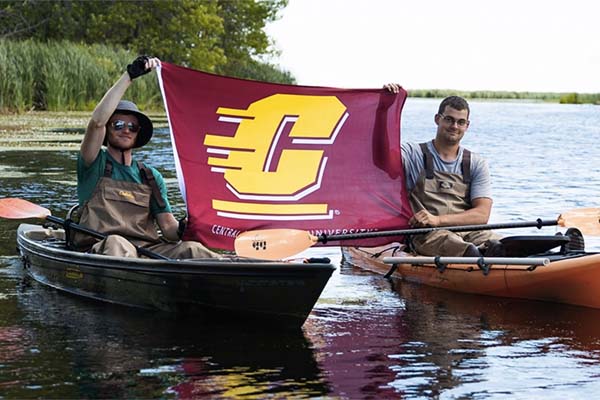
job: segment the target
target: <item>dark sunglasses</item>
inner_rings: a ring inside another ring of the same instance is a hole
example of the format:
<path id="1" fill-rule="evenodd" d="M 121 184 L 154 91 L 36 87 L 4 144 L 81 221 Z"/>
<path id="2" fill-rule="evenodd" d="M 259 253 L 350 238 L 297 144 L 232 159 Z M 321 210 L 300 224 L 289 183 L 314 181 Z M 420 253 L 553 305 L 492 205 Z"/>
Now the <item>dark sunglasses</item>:
<path id="1" fill-rule="evenodd" d="M 128 122 L 121 120 L 115 120 L 110 124 L 114 131 L 119 131 L 123 130 L 126 126 L 130 132 L 135 133 L 139 132 L 141 126 L 137 124 L 132 122 Z"/>

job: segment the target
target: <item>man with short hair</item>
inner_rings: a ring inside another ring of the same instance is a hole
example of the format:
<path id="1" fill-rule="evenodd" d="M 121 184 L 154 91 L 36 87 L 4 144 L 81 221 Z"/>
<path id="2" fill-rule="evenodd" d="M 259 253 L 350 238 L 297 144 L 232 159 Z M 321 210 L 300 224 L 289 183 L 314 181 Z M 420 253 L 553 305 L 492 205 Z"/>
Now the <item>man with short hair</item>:
<path id="1" fill-rule="evenodd" d="M 419 144 L 411 143 L 402 143 L 402 157 L 406 182 L 406 187 L 414 214 L 408 223 L 415 227 L 441 227 L 445 226 L 487 224 L 490 216 L 492 204 L 490 176 L 487 162 L 479 155 L 459 146 L 469 126 L 470 109 L 466 100 L 457 96 L 449 96 L 442 101 L 434 118 L 437 129 L 435 138 L 429 142 Z M 427 234 L 411 236 L 411 242 L 414 250 L 420 254 L 434 256 L 482 256 L 503 256 L 502 244 L 497 240 L 501 237 L 489 231 L 453 232 L 446 230 L 438 230 Z M 397 93 L 400 89 L 400 85 L 391 83 L 384 86 L 389 92 Z"/>
<path id="2" fill-rule="evenodd" d="M 141 56 L 128 65 L 127 70 L 108 91 L 94 110 L 81 144 L 77 167 L 79 204 L 81 208 L 79 224 L 108 235 L 102 242 L 79 233 L 75 235 L 74 244 L 76 248 L 94 253 L 124 257 L 139 257 L 135 245 L 171 258 L 220 258 L 218 254 L 207 249 L 201 243 L 190 241 L 181 241 L 186 220 L 178 221 L 173 215 L 167 196 L 166 186 L 162 176 L 157 170 L 134 159 L 132 149 L 144 146 L 152 138 L 153 126 L 151 121 L 133 102 L 121 99 L 134 79 L 155 69 L 161 61 L 156 58 Z M 162 236 L 158 233 L 155 223 L 159 225 Z"/>

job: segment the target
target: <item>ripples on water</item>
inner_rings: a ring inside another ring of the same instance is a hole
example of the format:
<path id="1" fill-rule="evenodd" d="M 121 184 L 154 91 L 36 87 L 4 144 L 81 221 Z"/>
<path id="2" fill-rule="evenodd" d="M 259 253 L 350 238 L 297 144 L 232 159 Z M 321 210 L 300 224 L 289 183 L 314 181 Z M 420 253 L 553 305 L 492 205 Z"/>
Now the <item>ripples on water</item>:
<path id="1" fill-rule="evenodd" d="M 600 196 L 598 180 L 600 175 L 600 150 L 597 144 L 598 130 L 600 123 L 600 111 L 596 105 L 565 105 L 540 103 L 471 101 L 471 124 L 462 142 L 464 146 L 483 155 L 488 161 L 492 178 L 494 204 L 490 222 L 534 221 L 538 218 L 555 219 L 563 212 L 574 208 L 589 207 L 598 207 Z M 422 142 L 432 139 L 433 114 L 437 111 L 438 100 L 411 100 L 407 102 L 403 116 L 403 140 Z M 600 251 L 600 241 L 590 236 L 588 240 L 590 249 Z M 540 233 L 536 228 L 516 231 L 520 233 Z M 548 234 L 556 233 L 556 228 L 544 228 Z M 515 234 L 515 230 L 499 232 L 505 234 Z"/>
<path id="2" fill-rule="evenodd" d="M 389 281 L 343 264 L 335 273 L 301 332 L 256 331 L 245 327 L 222 326 L 111 307 L 61 294 L 24 279 L 15 252 L 14 234 L 18 221 L 1 221 L 0 274 L 0 398 L 190 398 L 194 397 L 233 398 L 494 398 L 594 398 L 600 389 L 600 311 L 562 305 L 457 294 L 435 289 Z M 472 124 L 463 144 L 489 159 L 495 197 L 492 223 L 554 218 L 567 209 L 598 206 L 599 155 L 595 143 L 600 122 L 598 107 L 547 104 L 472 102 Z M 67 151 L 0 152 L 0 173 L 2 196 L 22 197 L 42 205 L 61 217 L 75 200 L 75 153 Z M 433 117 L 439 101 L 409 99 L 403 115 L 403 139 L 423 142 L 433 137 Z M 161 165 L 172 193 L 177 190 L 169 141 L 165 131 L 158 131 L 152 145 L 139 153 L 152 165 Z M 340 255 L 336 249 L 311 249 L 305 255 L 327 256 L 340 265 Z M 588 249 L 600 251 L 598 239 L 585 237 Z M 551 235 L 557 228 L 543 228 Z M 517 231 L 537 233 L 535 228 Z"/>

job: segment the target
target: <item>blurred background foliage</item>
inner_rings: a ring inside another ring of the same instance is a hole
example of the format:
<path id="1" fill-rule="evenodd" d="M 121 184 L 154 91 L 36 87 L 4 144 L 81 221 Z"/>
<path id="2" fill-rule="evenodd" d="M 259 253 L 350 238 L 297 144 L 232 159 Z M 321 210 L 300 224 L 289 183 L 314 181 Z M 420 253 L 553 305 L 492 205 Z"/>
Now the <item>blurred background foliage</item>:
<path id="1" fill-rule="evenodd" d="M 124 70 L 125 66 L 140 54 L 154 55 L 164 61 L 216 74 L 281 83 L 295 84 L 295 77 L 270 61 L 277 58 L 278 52 L 264 29 L 266 24 L 279 18 L 279 13 L 287 4 L 287 0 L 182 0 L 82 1 L 2 0 L 0 4 L 0 110 L 21 111 L 31 109 L 58 110 L 90 109 Z M 160 93 L 155 82 L 148 82 L 132 93 L 132 97 L 142 99 L 147 106 L 160 106 Z"/>

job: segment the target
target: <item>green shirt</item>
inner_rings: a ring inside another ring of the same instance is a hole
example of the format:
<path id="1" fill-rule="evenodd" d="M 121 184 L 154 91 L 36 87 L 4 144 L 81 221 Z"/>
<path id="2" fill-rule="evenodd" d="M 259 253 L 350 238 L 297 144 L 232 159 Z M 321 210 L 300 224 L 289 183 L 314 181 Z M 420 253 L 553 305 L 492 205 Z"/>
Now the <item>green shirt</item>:
<path id="1" fill-rule="evenodd" d="M 112 174 L 112 179 L 120 181 L 124 181 L 138 183 L 142 183 L 142 177 L 136 161 L 132 159 L 132 166 L 126 166 L 116 161 L 105 149 L 101 149 L 98 155 L 92 164 L 86 167 L 81 155 L 78 156 L 77 169 L 77 176 L 78 182 L 77 189 L 79 205 L 81 206 L 89 200 L 100 178 L 103 177 L 107 158 L 111 160 L 113 165 Z M 167 212 L 172 212 L 170 205 L 167 198 L 167 190 L 162 175 L 154 167 L 150 167 L 165 203 L 165 208 L 160 208 L 154 198 L 152 197 L 150 208 L 152 215 Z"/>

